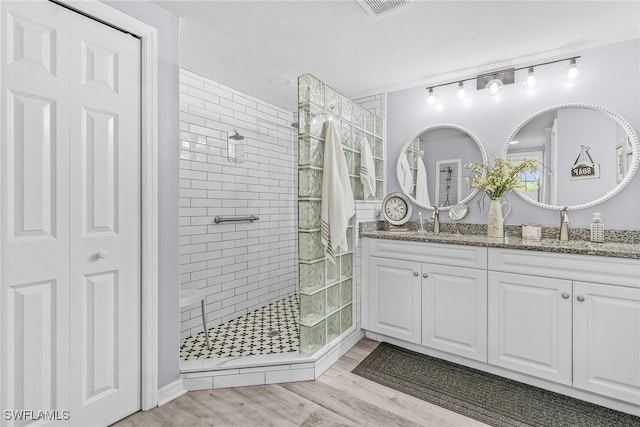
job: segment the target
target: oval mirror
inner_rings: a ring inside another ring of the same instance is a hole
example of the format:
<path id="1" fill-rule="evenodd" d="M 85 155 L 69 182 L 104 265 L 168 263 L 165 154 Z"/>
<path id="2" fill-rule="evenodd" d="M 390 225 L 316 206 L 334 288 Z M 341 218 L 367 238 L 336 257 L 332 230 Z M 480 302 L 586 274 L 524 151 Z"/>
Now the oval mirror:
<path id="1" fill-rule="evenodd" d="M 396 173 L 402 192 L 408 196 L 414 204 L 427 209 L 433 210 L 436 205 L 442 210 L 448 210 L 454 205 L 461 203 L 466 203 L 474 197 L 478 190 L 469 188 L 463 177 L 464 165 L 470 162 L 487 164 L 487 158 L 486 151 L 476 136 L 466 129 L 452 124 L 437 124 L 425 128 L 412 135 L 402 148 L 398 157 Z"/>
<path id="2" fill-rule="evenodd" d="M 585 104 L 566 104 L 548 108 L 533 115 L 521 123 L 512 133 L 505 144 L 503 155 L 517 162 L 526 158 L 535 158 L 541 166 L 536 173 L 522 175 L 521 181 L 515 190 L 516 194 L 528 202 L 543 208 L 557 210 L 566 207 L 570 210 L 585 209 L 599 204 L 616 195 L 631 181 L 640 161 L 640 145 L 637 134 L 626 120 L 614 112 L 602 107 Z"/>

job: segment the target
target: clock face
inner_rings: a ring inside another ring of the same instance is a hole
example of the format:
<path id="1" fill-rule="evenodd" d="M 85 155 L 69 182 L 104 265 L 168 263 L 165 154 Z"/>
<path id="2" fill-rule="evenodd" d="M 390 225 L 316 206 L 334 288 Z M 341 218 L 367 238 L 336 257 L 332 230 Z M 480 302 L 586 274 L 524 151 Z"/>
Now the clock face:
<path id="1" fill-rule="evenodd" d="M 397 197 L 393 197 L 388 200 L 385 207 L 385 211 L 388 217 L 396 221 L 400 220 L 406 216 L 407 210 L 407 205 L 405 201 Z"/>
<path id="2" fill-rule="evenodd" d="M 410 201 L 403 193 L 391 193 L 384 198 L 382 205 L 382 213 L 384 218 L 393 225 L 403 225 L 410 219 L 412 212 L 412 206 Z"/>

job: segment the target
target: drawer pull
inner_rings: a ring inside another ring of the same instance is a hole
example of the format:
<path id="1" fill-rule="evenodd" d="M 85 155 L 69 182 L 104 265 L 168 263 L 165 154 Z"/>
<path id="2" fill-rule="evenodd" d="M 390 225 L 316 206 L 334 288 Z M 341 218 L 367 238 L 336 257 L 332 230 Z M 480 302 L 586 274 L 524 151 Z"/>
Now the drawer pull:
<path id="1" fill-rule="evenodd" d="M 565 292 L 565 293 L 562 294 L 562 298 L 567 299 L 571 296 L 569 294 Z"/>
<path id="2" fill-rule="evenodd" d="M 428 274 L 427 273 L 423 273 L 422 277 L 424 278 L 428 278 Z"/>
<path id="3" fill-rule="evenodd" d="M 581 295 L 580 294 L 577 298 L 578 301 L 581 302 L 585 301 L 585 297 Z"/>
<path id="4" fill-rule="evenodd" d="M 414 272 L 413 274 L 416 278 L 417 276 L 418 278 L 419 274 L 418 272 Z"/>

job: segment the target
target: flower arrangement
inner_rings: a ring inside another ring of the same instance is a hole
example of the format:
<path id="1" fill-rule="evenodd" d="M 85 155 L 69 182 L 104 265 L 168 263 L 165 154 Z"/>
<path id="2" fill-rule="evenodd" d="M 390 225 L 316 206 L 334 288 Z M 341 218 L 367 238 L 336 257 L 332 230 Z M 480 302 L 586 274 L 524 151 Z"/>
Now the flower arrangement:
<path id="1" fill-rule="evenodd" d="M 538 168 L 538 162 L 534 159 L 527 159 L 516 164 L 512 160 L 501 157 L 497 157 L 494 161 L 487 164 L 479 164 L 469 163 L 464 166 L 471 171 L 471 175 L 466 177 L 466 181 L 471 187 L 483 192 L 482 198 L 478 201 L 479 205 L 486 195 L 492 200 L 500 200 L 507 193 L 513 190 L 520 183 L 522 173 L 530 173 L 535 172 Z"/>

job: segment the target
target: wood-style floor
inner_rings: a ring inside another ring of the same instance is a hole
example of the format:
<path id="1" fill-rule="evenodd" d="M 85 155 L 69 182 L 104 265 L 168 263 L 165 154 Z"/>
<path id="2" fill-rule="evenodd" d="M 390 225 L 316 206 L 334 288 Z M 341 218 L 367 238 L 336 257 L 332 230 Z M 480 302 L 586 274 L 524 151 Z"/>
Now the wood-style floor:
<path id="1" fill-rule="evenodd" d="M 485 426 L 485 424 L 394 390 L 352 374 L 351 370 L 379 344 L 374 341 L 364 338 L 318 379 L 314 381 L 197 391 L 190 392 L 162 406 L 146 412 L 138 412 L 113 425 L 120 427 L 175 426 L 353 426 Z"/>

